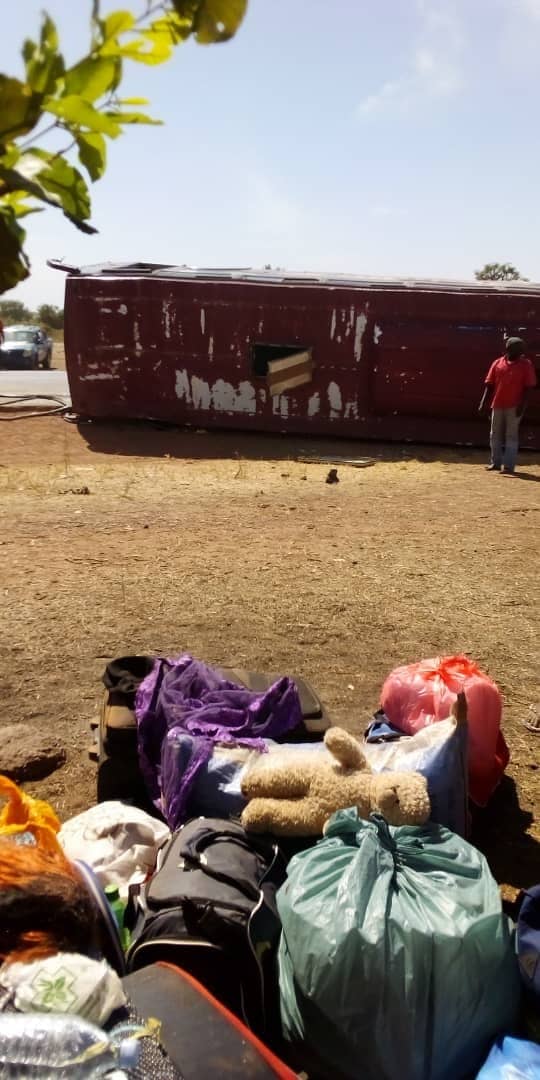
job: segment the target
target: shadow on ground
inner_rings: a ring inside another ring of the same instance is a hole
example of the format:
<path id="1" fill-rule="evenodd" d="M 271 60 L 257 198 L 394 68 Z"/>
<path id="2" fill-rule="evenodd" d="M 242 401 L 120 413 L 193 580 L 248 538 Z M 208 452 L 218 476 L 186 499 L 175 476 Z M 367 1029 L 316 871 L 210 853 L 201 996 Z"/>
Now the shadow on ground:
<path id="1" fill-rule="evenodd" d="M 526 832 L 533 820 L 533 815 L 520 807 L 516 785 L 512 778 L 505 776 L 489 803 L 488 808 L 474 811 L 471 841 L 486 855 L 493 873 L 498 882 L 502 884 L 510 882 L 517 888 L 527 888 L 540 881 L 540 843 Z"/>
<path id="2" fill-rule="evenodd" d="M 514 475 L 516 479 L 526 480 L 531 481 L 540 482 L 540 474 L 536 474 L 524 473 L 518 470 L 517 469 Z"/>
<path id="3" fill-rule="evenodd" d="M 429 462 L 461 463 L 479 466 L 487 461 L 488 451 L 479 449 L 396 443 L 384 443 L 303 436 L 197 430 L 186 428 L 179 428 L 148 421 L 119 422 L 101 421 L 86 421 L 78 424 L 80 434 L 92 452 L 131 457 L 170 457 L 196 460 L 229 459 L 243 458 L 249 460 L 289 460 L 300 456 L 329 455 L 351 458 L 371 458 L 382 461 L 400 461 L 413 460 Z M 520 458 L 520 465 L 530 466 L 540 463 L 540 453 L 525 450 Z M 540 479 L 540 476 L 515 473 L 525 479 Z"/>

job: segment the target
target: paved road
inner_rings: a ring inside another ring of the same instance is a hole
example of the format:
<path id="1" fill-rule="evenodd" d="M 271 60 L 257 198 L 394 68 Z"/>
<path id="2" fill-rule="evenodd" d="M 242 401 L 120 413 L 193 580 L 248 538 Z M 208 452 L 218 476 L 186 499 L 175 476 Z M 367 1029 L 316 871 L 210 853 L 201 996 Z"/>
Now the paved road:
<path id="1" fill-rule="evenodd" d="M 8 371 L 0 370 L 0 406 L 8 404 L 1 395 L 10 395 L 14 396 L 31 395 L 33 400 L 24 403 L 24 407 L 41 404 L 45 409 L 47 402 L 39 402 L 39 395 L 52 395 L 61 399 L 68 407 L 71 402 L 66 372 L 57 370 L 17 371 Z M 22 404 L 18 403 L 14 408 L 20 408 Z"/>

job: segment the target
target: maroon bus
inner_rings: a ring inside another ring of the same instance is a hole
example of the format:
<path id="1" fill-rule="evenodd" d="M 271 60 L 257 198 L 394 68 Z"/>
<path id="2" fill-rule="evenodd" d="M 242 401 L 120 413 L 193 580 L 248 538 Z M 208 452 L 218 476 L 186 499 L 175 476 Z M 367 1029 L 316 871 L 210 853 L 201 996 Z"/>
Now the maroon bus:
<path id="1" fill-rule="evenodd" d="M 66 271 L 65 334 L 66 360 L 74 412 L 88 418 L 149 418 L 180 425 L 449 444 L 486 444 L 487 423 L 478 419 L 477 408 L 489 363 L 503 352 L 505 335 L 523 336 L 534 363 L 540 369 L 540 286 L 524 282 L 458 282 L 369 279 L 339 275 L 240 269 L 203 269 L 145 264 L 106 264 L 78 269 L 53 261 L 49 265 Z M 521 446 L 540 450 L 540 391 L 535 390 L 522 429 Z"/>

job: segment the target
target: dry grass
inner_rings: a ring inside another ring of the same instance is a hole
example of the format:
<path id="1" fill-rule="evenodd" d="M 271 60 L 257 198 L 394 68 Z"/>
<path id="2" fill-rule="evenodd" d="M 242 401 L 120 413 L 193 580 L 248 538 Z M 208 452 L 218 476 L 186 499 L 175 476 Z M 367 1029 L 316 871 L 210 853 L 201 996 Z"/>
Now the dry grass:
<path id="1" fill-rule="evenodd" d="M 91 451 L 76 429 L 56 418 L 0 426 L 3 579 L 5 583 L 0 629 L 3 646 L 3 698 L 10 703 L 10 718 L 30 727 L 54 729 L 68 749 L 68 765 L 33 789 L 53 801 L 64 817 L 88 804 L 94 796 L 94 775 L 85 755 L 87 726 L 100 698 L 99 678 L 107 658 L 130 651 L 192 651 L 210 661 L 303 674 L 317 686 L 336 720 L 358 731 L 377 706 L 381 682 L 394 664 L 439 653 L 468 652 L 496 678 L 505 696 L 505 733 L 512 750 L 511 778 L 481 823 L 482 841 L 501 880 L 514 886 L 538 880 L 540 828 L 531 818 L 537 804 L 540 739 L 521 724 L 540 701 L 538 663 L 538 570 L 540 493 L 538 464 L 527 464 L 521 481 L 485 474 L 480 454 L 422 454 L 404 459 L 400 450 L 374 450 L 382 455 L 374 467 L 360 471 L 340 467 L 338 486 L 324 484 L 327 468 L 291 460 L 298 448 L 285 442 L 124 429 L 81 429 L 95 450 Z M 60 494 L 87 485 L 91 495 Z"/>

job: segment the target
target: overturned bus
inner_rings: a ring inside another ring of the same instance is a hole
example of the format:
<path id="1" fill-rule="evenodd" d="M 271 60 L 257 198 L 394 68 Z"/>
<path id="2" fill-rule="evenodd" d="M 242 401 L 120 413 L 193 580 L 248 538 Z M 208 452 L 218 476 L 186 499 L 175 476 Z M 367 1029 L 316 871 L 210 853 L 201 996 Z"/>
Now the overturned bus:
<path id="1" fill-rule="evenodd" d="M 540 369 L 540 286 L 525 282 L 458 282 L 368 279 L 348 276 L 241 269 L 198 269 L 147 264 L 106 264 L 78 269 L 51 260 L 50 266 L 66 271 L 65 328 L 66 363 L 74 411 L 84 417 L 108 419 L 148 418 L 180 425 L 402 441 L 472 444 L 486 442 L 486 422 L 478 419 L 477 408 L 488 366 L 504 349 L 504 337 L 516 334 L 526 340 L 530 357 Z M 540 392 L 535 389 L 521 435 L 522 446 L 540 450 Z"/>

